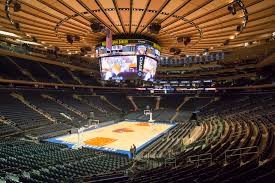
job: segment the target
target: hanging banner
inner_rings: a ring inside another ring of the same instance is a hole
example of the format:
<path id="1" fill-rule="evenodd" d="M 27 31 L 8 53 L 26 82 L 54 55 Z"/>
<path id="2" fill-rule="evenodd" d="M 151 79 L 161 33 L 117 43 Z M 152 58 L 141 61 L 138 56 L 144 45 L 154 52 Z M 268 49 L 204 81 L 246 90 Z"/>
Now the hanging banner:
<path id="1" fill-rule="evenodd" d="M 112 48 L 112 31 L 109 29 L 107 29 L 106 32 L 106 48 L 110 50 L 111 52 Z"/>

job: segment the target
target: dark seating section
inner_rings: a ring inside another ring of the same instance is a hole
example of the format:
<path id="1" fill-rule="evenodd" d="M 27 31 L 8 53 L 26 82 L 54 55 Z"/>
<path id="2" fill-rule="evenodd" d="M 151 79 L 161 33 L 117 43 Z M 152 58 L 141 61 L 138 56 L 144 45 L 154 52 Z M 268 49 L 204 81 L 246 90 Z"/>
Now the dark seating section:
<path id="1" fill-rule="evenodd" d="M 129 165 L 129 160 L 127 156 L 120 155 L 111 153 L 107 153 L 86 149 L 75 150 L 69 149 L 64 145 L 55 144 L 46 142 L 39 143 L 35 143 L 23 140 L 13 139 L 0 139 L 0 152 L 1 156 L 0 161 L 0 173 L 1 171 L 0 181 L 3 180 L 10 181 L 15 179 L 22 183 L 37 182 L 83 182 L 80 180 L 89 176 L 111 172 L 118 170 L 125 170 Z"/>
<path id="2" fill-rule="evenodd" d="M 209 98 L 191 98 L 184 103 L 181 107 L 181 110 L 194 111 L 198 110 L 209 103 L 211 100 L 211 98 L 207 97 Z"/>
<path id="3" fill-rule="evenodd" d="M 31 60 L 20 59 L 12 57 L 11 57 L 16 63 L 24 69 L 30 72 L 34 78 L 38 81 L 43 82 L 48 82 L 59 83 L 59 81 L 49 75 L 49 74 L 42 66 L 41 68 L 42 63 L 30 61 Z"/>
<path id="4" fill-rule="evenodd" d="M 184 147 L 184 150 L 180 153 L 175 155 L 177 162 L 177 166 L 164 166 L 147 171 L 139 173 L 135 175 L 132 182 L 219 182 L 257 182 L 261 180 L 267 182 L 271 182 L 274 177 L 274 166 L 275 154 L 273 150 L 275 146 L 274 135 L 274 124 L 266 117 L 274 113 L 274 97 L 266 95 L 261 96 L 237 97 L 232 100 L 227 100 L 227 103 L 223 103 L 222 108 L 218 105 L 207 106 L 207 110 L 201 111 L 199 117 L 200 125 L 203 131 L 198 139 L 193 143 Z M 189 156 L 193 156 L 198 155 L 202 160 L 193 162 L 187 161 Z M 252 153 L 254 149 L 249 149 L 246 147 L 258 147 L 258 153 Z M 155 148 L 160 148 L 161 145 L 167 143 L 166 141 L 160 141 L 160 144 L 156 144 Z M 207 155 L 211 153 L 212 161 L 206 159 Z M 241 157 L 238 150 L 234 150 L 243 148 Z M 222 98 L 216 103 L 222 103 Z"/>
<path id="5" fill-rule="evenodd" d="M 145 110 L 148 105 L 149 107 L 149 108 L 154 110 L 156 105 L 156 97 L 142 97 L 142 96 L 140 97 L 136 96 L 138 97 L 133 97 L 133 99 L 135 103 L 140 110 Z"/>
<path id="6" fill-rule="evenodd" d="M 63 67 L 40 62 L 33 61 L 20 58 L 3 56 L 0 56 L 0 78 L 6 79 L 19 80 L 33 81 L 27 76 L 22 73 L 23 70 L 24 70 L 30 73 L 37 82 L 59 83 L 63 82 L 66 84 L 74 84 L 79 85 L 78 81 L 76 81 L 70 73 L 69 74 L 68 68 Z M 73 75 L 77 77 L 83 84 L 92 85 L 99 85 L 99 84 L 95 78 L 96 77 L 91 76 L 90 73 L 86 73 L 81 71 L 72 71 Z M 60 80 L 57 79 L 50 74 L 53 74 L 59 78 Z M 20 70 L 16 65 L 16 63 L 19 67 L 23 68 Z M 9 60 L 9 59 L 9 58 L 13 60 Z"/>
<path id="7" fill-rule="evenodd" d="M 80 121 L 84 122 L 84 119 L 80 116 L 71 111 L 64 107 L 60 105 L 55 102 L 41 96 L 44 94 L 41 92 L 32 92 L 26 91 L 28 92 L 24 92 L 24 96 L 28 101 L 36 106 L 41 109 L 48 112 L 49 114 L 57 120 L 57 123 L 63 123 L 73 127 L 77 127 L 80 125 L 79 122 Z"/>
<path id="8" fill-rule="evenodd" d="M 108 94 L 104 95 L 107 99 L 108 100 L 125 112 L 134 111 L 133 106 L 127 98 L 125 94 L 113 93 L 112 94 Z"/>
<path id="9" fill-rule="evenodd" d="M 85 101 L 85 102 L 91 106 L 95 106 L 97 108 L 101 111 L 105 113 L 114 113 L 119 112 L 119 110 L 115 108 L 102 99 L 101 100 L 100 96 L 84 95 L 80 97 Z"/>
<path id="10" fill-rule="evenodd" d="M 75 81 L 66 69 L 62 67 L 52 67 L 52 65 L 47 64 L 43 64 L 48 70 L 56 75 L 64 82 L 70 84 L 80 84 L 78 83 L 76 82 L 78 81 Z"/>
<path id="11" fill-rule="evenodd" d="M 183 95 L 179 95 L 175 94 L 176 95 L 162 95 L 161 97 L 160 104 L 160 108 L 169 109 L 175 109 L 184 101 L 184 97 Z"/>
<path id="12" fill-rule="evenodd" d="M 111 115 L 117 113 L 118 111 L 108 104 L 103 101 L 98 97 L 84 97 L 80 96 L 80 98 L 84 98 L 88 100 L 86 101 L 81 101 L 84 99 L 77 99 L 73 97 L 73 94 L 63 93 L 56 93 L 52 95 L 52 96 L 66 104 L 80 111 L 86 115 L 88 117 L 90 117 L 90 112 L 93 111 L 94 113 L 95 119 L 97 119 L 101 121 L 107 121 L 111 119 L 112 116 L 114 119 L 114 115 Z M 99 107 L 103 110 L 99 110 L 98 108 Z"/>
<path id="13" fill-rule="evenodd" d="M 31 80 L 28 77 L 23 74 L 22 73 L 16 66 L 16 65 L 9 60 L 8 57 L 2 56 L 0 56 L 0 78 L 2 77 L 4 79 L 8 79 L 25 80 Z"/>
<path id="14" fill-rule="evenodd" d="M 70 133 L 70 131 L 72 128 L 72 126 L 62 123 L 56 123 L 54 124 L 48 125 L 40 128 L 28 131 L 26 134 L 29 135 L 36 137 L 40 139 L 44 139 L 53 137 L 58 136 L 59 136 Z"/>
<path id="15" fill-rule="evenodd" d="M 215 101 L 209 102 L 214 98 L 198 98 L 190 99 L 194 104 L 186 103 L 182 105 L 190 110 L 198 110 L 198 122 L 187 121 L 185 114 L 180 114 L 185 110 L 178 111 L 178 124 L 168 132 L 143 149 L 140 153 L 146 158 L 154 158 L 153 162 L 160 161 L 162 165 L 156 168 L 137 169 L 127 175 L 122 170 L 129 168 L 129 161 L 127 157 L 111 153 L 100 153 L 90 149 L 71 150 L 62 145 L 47 143 L 32 142 L 24 140 L 5 138 L 0 138 L 0 179 L 9 182 L 112 182 L 213 182 L 270 182 L 275 175 L 274 169 L 275 151 L 275 123 L 274 118 L 275 100 L 271 94 L 265 94 L 245 95 L 239 94 L 237 95 L 225 95 L 215 97 Z M 113 113 L 118 116 L 120 112 L 102 98 L 82 93 L 76 94 L 81 99 L 76 99 L 73 92 L 43 91 L 20 91 L 26 100 L 37 107 L 42 109 L 58 120 L 54 123 L 10 95 L 11 91 L 4 89 L 1 93 L 0 113 L 1 117 L 0 127 L 1 135 L 5 136 L 14 133 L 19 129 L 24 131 L 28 135 L 47 137 L 51 134 L 61 132 L 67 133 L 72 128 L 77 126 L 76 122 L 66 119 L 61 113 L 80 119 L 82 117 L 56 102 L 41 96 L 45 94 L 56 98 L 74 108 L 88 115 L 91 104 L 98 108 L 97 113 Z M 155 118 L 159 120 L 169 116 L 167 112 L 175 113 L 178 106 L 185 98 L 177 96 L 174 100 L 175 106 L 172 101 L 167 107 L 153 112 Z M 133 113 L 129 112 L 125 118 L 144 120 L 148 118 L 141 110 Z M 196 128 L 200 129 L 194 142 L 185 144 L 183 140 L 190 140 L 190 132 Z M 150 97 L 138 97 L 142 100 L 138 102 L 140 106 L 153 102 L 142 102 Z M 115 96 L 108 96 L 109 102 L 116 104 L 118 99 L 112 100 Z M 174 99 L 169 95 L 170 100 Z M 177 101 L 182 98 L 181 102 Z M 8 127 L 11 127 L 9 132 Z M 164 164 L 163 159 L 166 159 Z"/>
<path id="16" fill-rule="evenodd" d="M 83 74 L 83 72 L 77 71 L 73 71 L 73 74 L 80 79 L 80 80 L 83 84 L 90 85 L 100 86 L 100 84 L 95 77 L 91 76 L 91 73 L 87 73 Z"/>
<path id="17" fill-rule="evenodd" d="M 4 124 L 4 123 L 0 121 L 0 136 L 4 136 L 13 134 L 17 133 L 17 129 L 10 125 L 6 124 Z"/>
<path id="18" fill-rule="evenodd" d="M 0 91 L 1 102 L 0 103 L 0 115 L 4 117 L 8 120 L 10 120 L 16 124 L 16 126 L 23 130 L 25 130 L 47 125 L 51 124 L 51 122 L 45 117 L 44 116 L 28 107 L 20 101 L 11 96 L 9 92 L 4 91 Z"/>

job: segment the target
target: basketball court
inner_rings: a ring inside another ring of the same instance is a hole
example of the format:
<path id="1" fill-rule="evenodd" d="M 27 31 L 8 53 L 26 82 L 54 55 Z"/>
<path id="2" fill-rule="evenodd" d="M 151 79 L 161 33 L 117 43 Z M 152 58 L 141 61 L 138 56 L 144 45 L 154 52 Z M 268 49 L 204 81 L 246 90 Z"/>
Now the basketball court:
<path id="1" fill-rule="evenodd" d="M 48 139 L 48 141 L 56 143 L 60 143 L 65 144 L 72 148 L 78 144 L 78 138 L 80 138 L 81 145 L 85 147 L 100 150 L 116 152 L 126 154 L 130 154 L 129 150 L 134 143 L 137 148 L 137 152 L 138 151 L 143 148 L 157 138 L 174 126 L 174 124 L 158 123 L 143 122 L 129 121 L 125 121 L 107 126 L 102 127 L 84 131 L 79 135 L 76 133 Z"/>

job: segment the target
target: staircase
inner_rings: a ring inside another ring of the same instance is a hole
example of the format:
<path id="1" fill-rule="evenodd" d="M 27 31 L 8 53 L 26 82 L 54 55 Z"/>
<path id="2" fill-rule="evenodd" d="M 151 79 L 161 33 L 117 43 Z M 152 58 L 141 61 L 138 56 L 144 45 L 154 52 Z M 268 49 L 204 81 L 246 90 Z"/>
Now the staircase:
<path id="1" fill-rule="evenodd" d="M 38 64 L 42 67 L 41 68 L 45 70 L 49 75 L 50 76 L 55 79 L 59 81 L 60 83 L 64 84 L 64 83 L 58 76 L 51 72 L 45 67 L 41 64 Z"/>
<path id="2" fill-rule="evenodd" d="M 100 96 L 100 100 L 101 99 L 110 105 L 114 108 L 120 111 L 121 111 L 123 110 L 112 103 L 104 96 Z"/>
<path id="3" fill-rule="evenodd" d="M 183 102 L 177 107 L 176 111 L 180 111 L 181 107 L 188 101 L 190 100 L 190 97 L 185 97 Z"/>
<path id="4" fill-rule="evenodd" d="M 201 109 L 205 108 L 206 107 L 214 102 L 218 101 L 220 98 L 221 97 L 216 97 L 214 98 L 210 101 L 208 101 L 210 102 L 200 108 Z"/>
<path id="5" fill-rule="evenodd" d="M 19 69 L 22 74 L 26 76 L 33 81 L 37 82 L 37 81 L 32 75 L 30 72 L 24 69 L 15 62 L 14 61 L 14 60 L 9 57 L 7 57 L 8 59 L 9 60 Z"/>
<path id="6" fill-rule="evenodd" d="M 73 73 L 70 69 L 66 69 L 73 79 L 81 85 L 83 85 L 83 84 L 79 78 L 73 74 Z"/>
<path id="7" fill-rule="evenodd" d="M 16 99 L 17 99 L 27 106 L 28 107 L 37 112 L 46 118 L 50 121 L 54 123 L 56 123 L 57 120 L 48 113 L 44 111 L 41 109 L 40 109 L 36 106 L 30 103 L 21 95 L 17 93 L 11 93 L 10 95 Z"/>
<path id="8" fill-rule="evenodd" d="M 5 117 L 0 115 L 0 122 L 9 126 L 9 127 L 13 126 L 11 127 L 15 128 L 17 131 L 22 132 L 24 131 L 22 130 L 16 126 L 16 124 L 12 121 L 8 119 L 5 119 Z"/>
<path id="9" fill-rule="evenodd" d="M 156 100 L 157 100 L 156 103 L 155 110 L 159 110 L 160 106 L 160 102 L 161 98 L 159 97 L 157 97 Z"/>
<path id="10" fill-rule="evenodd" d="M 138 109 L 138 108 L 134 101 L 132 96 L 128 96 L 127 98 L 129 99 L 134 108 L 134 111 L 137 111 Z"/>
<path id="11" fill-rule="evenodd" d="M 179 112 L 177 110 L 176 112 L 170 120 L 170 122 L 174 121 L 176 119 L 179 114 Z"/>
<path id="12" fill-rule="evenodd" d="M 58 104 L 71 111 L 85 119 L 88 119 L 88 116 L 80 111 L 76 109 L 71 106 L 70 106 L 55 98 L 45 94 L 40 95 L 44 98 L 45 98 L 57 103 Z"/>

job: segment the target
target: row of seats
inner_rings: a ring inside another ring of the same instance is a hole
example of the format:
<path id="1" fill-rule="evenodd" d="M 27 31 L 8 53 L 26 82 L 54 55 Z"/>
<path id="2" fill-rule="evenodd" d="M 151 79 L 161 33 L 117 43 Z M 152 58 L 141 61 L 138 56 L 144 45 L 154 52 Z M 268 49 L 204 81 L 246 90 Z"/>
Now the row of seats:
<path id="1" fill-rule="evenodd" d="M 94 77 L 87 74 L 83 72 L 77 71 L 69 71 L 68 68 L 63 67 L 40 62 L 36 62 L 20 58 L 12 57 L 0 56 L 0 78 L 7 79 L 31 81 L 30 74 L 36 81 L 40 82 L 55 83 L 78 84 L 100 85 L 99 84 Z M 79 79 L 81 83 L 76 80 L 75 77 Z"/>
<path id="2" fill-rule="evenodd" d="M 0 170 L 3 176 L 0 176 L 0 180 L 20 182 L 24 183 L 37 182 L 69 182 L 69 181 L 73 182 L 89 175 L 96 175 L 125 169 L 129 167 L 130 162 L 127 156 L 110 153 L 101 152 L 84 148 L 77 150 L 68 149 L 67 146 L 45 142 L 36 143 L 24 140 L 14 139 L 2 139 L 0 142 L 0 152 L 1 156 L 0 161 Z"/>
<path id="3" fill-rule="evenodd" d="M 270 116 L 274 116 L 274 99 L 270 96 L 263 96 L 259 97 L 241 97 L 239 96 L 224 103 L 222 98 L 199 113 L 199 123 L 203 130 L 197 140 L 193 143 L 183 148 L 184 150 L 174 156 L 178 166 L 164 166 L 136 174 L 131 182 L 243 182 L 270 182 L 275 175 L 274 169 L 275 155 L 274 149 L 275 145 L 274 135 L 274 122 Z M 195 157 L 195 161 L 190 160 Z M 242 155 L 238 155 L 241 151 Z M 222 103 L 222 105 L 217 104 Z"/>

